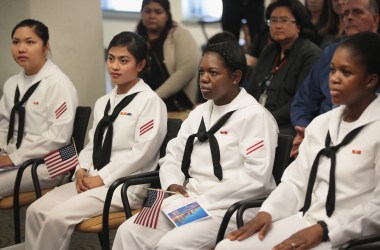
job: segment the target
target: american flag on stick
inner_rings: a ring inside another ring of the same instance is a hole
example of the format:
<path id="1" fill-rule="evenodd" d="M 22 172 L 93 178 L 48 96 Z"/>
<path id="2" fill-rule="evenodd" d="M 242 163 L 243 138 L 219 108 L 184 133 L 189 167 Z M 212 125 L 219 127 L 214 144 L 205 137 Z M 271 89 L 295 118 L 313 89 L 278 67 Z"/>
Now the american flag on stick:
<path id="1" fill-rule="evenodd" d="M 162 202 L 165 196 L 165 191 L 163 190 L 148 190 L 148 195 L 146 200 L 142 209 L 135 219 L 133 223 L 137 224 L 155 229 L 156 229 L 158 219 L 161 208 Z"/>
<path id="2" fill-rule="evenodd" d="M 78 157 L 76 151 L 75 145 L 71 144 L 69 144 L 44 156 L 44 160 L 47 167 L 48 172 L 51 179 L 55 178 L 55 177 L 68 172 L 73 169 L 79 164 Z"/>

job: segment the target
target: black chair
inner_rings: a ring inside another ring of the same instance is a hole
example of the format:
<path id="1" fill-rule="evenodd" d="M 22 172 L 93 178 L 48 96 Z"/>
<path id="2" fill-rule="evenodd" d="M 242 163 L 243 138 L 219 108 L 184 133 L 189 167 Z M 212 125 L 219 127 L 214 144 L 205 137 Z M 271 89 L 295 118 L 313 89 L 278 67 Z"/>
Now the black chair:
<path id="1" fill-rule="evenodd" d="M 36 158 L 25 161 L 19 168 L 16 177 L 14 188 L 14 194 L 6 197 L 0 201 L 0 209 L 13 209 L 14 217 L 15 242 L 16 244 L 21 242 L 20 217 L 20 207 L 29 205 L 44 194 L 52 189 L 47 189 L 41 190 L 38 181 L 36 170 L 36 166 L 44 162 L 42 158 Z M 91 112 L 91 107 L 77 107 L 74 122 L 73 134 L 72 135 L 75 141 L 77 148 L 78 152 L 83 148 L 87 127 Z M 25 169 L 32 165 L 32 176 L 34 184 L 35 190 L 34 192 L 19 193 L 22 177 Z"/>
<path id="2" fill-rule="evenodd" d="M 82 222 L 77 225 L 75 230 L 80 232 L 91 233 L 97 233 L 102 246 L 103 250 L 109 250 L 109 229 L 117 229 L 127 218 L 131 217 L 131 214 L 128 214 L 123 211 L 119 212 L 109 213 L 113 194 L 117 187 L 124 183 L 126 181 L 133 178 L 144 176 L 154 175 L 156 171 L 151 172 L 138 174 L 120 178 L 113 182 L 108 189 L 104 205 L 103 214 L 89 219 Z M 179 130 L 183 120 L 177 119 L 173 119 L 169 118 L 167 125 L 167 133 L 162 144 L 160 148 L 160 158 L 164 156 L 166 152 L 166 147 L 168 142 L 173 138 L 177 136 Z M 138 209 L 132 213 L 136 213 L 140 210 Z"/>
<path id="3" fill-rule="evenodd" d="M 340 250 L 379 250 L 380 248 L 380 234 L 374 234 L 372 235 L 366 236 L 351 240 L 344 244 L 338 249 Z"/>
<path id="4" fill-rule="evenodd" d="M 276 149 L 273 170 L 273 175 L 277 185 L 280 183 L 282 174 L 286 168 L 291 162 L 290 154 L 292 146 L 293 138 L 292 136 L 284 134 L 279 134 L 278 139 L 278 144 Z M 248 208 L 253 207 L 260 207 L 264 201 L 266 197 L 261 198 L 263 199 L 249 199 L 240 201 L 235 203 L 229 207 L 224 216 L 219 229 L 216 241 L 216 245 L 223 239 L 229 222 L 233 214 L 237 211 L 237 224 L 238 228 L 244 225 L 243 219 L 242 219 L 244 211 Z"/>

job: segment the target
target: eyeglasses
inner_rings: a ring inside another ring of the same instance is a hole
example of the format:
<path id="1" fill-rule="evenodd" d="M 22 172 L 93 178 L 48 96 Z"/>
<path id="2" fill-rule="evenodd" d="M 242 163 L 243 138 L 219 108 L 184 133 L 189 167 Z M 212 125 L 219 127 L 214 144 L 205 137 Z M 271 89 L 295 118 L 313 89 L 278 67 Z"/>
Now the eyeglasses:
<path id="1" fill-rule="evenodd" d="M 271 18 L 267 20 L 266 21 L 267 25 L 270 27 L 272 25 L 280 24 L 283 25 L 287 25 L 291 23 L 296 23 L 296 21 L 294 20 L 290 20 L 287 18 Z"/>

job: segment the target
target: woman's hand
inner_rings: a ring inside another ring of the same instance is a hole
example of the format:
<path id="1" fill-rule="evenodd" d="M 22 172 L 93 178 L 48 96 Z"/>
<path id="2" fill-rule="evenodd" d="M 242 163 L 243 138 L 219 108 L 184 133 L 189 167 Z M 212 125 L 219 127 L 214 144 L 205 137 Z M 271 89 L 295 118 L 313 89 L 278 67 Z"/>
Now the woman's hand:
<path id="1" fill-rule="evenodd" d="M 305 127 L 295 126 L 295 128 L 296 134 L 294 138 L 290 155 L 291 158 L 296 158 L 298 156 L 299 148 L 299 147 L 303 140 L 304 139 Z"/>
<path id="2" fill-rule="evenodd" d="M 3 167 L 9 166 L 13 166 L 14 165 L 12 161 L 8 155 L 0 155 L 0 168 Z"/>
<path id="3" fill-rule="evenodd" d="M 185 186 L 174 184 L 173 184 L 169 186 L 168 191 L 180 193 L 181 194 L 185 197 L 189 197 L 189 196 L 184 187 Z"/>
<path id="4" fill-rule="evenodd" d="M 310 249 L 318 245 L 322 242 L 323 235 L 323 231 L 322 227 L 318 224 L 314 224 L 316 225 L 311 226 L 299 231 L 291 236 L 290 237 L 274 247 L 273 250 L 295 250 L 293 249 L 301 250 L 299 249 L 305 250 Z"/>
<path id="5" fill-rule="evenodd" d="M 102 178 L 99 176 L 89 176 L 85 178 L 83 178 L 83 184 L 89 189 L 91 189 L 99 187 L 104 185 Z"/>
<path id="6" fill-rule="evenodd" d="M 85 185 L 83 181 L 88 175 L 87 170 L 83 169 L 79 169 L 76 173 L 75 175 L 76 179 L 76 186 L 78 193 L 80 193 L 88 190 L 88 189 Z"/>
<path id="7" fill-rule="evenodd" d="M 271 226 L 272 222 L 272 218 L 270 214 L 266 212 L 259 212 L 255 218 L 250 221 L 238 230 L 234 231 L 227 235 L 227 238 L 233 241 L 235 240 L 239 240 L 240 241 L 245 239 L 257 232 L 259 232 L 259 236 L 258 236 L 260 240 L 263 240 L 266 234 L 269 230 Z"/>

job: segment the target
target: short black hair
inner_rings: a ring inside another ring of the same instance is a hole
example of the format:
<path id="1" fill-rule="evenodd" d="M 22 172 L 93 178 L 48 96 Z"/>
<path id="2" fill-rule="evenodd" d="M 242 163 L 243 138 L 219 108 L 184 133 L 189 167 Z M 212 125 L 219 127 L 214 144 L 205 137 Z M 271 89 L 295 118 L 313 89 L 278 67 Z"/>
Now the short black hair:
<path id="1" fill-rule="evenodd" d="M 311 21 L 311 20 L 304 5 L 298 0 L 278 0 L 274 2 L 270 4 L 269 4 L 266 10 L 265 15 L 266 20 L 269 20 L 272 12 L 273 12 L 273 10 L 279 7 L 286 7 L 290 9 L 296 20 L 297 25 L 301 26 L 300 27 L 300 37 L 304 37 L 309 39 L 314 42 L 318 42 L 318 32 L 316 28 Z"/>
<path id="2" fill-rule="evenodd" d="M 231 42 L 222 42 L 220 43 L 210 44 L 206 45 L 206 46 L 203 52 L 203 55 L 209 52 L 213 52 L 219 55 L 223 61 L 225 66 L 231 73 L 237 70 L 243 71 L 242 72 L 242 76 L 239 84 L 240 84 L 245 80 L 247 72 L 247 64 L 244 51 L 243 50 L 237 43 Z"/>
<path id="3" fill-rule="evenodd" d="M 16 25 L 13 29 L 11 34 L 11 38 L 13 38 L 14 34 L 18 28 L 24 27 L 28 27 L 32 28 L 38 37 L 42 39 L 43 43 L 43 44 L 45 47 L 49 40 L 49 31 L 47 26 L 41 22 L 37 20 L 33 19 L 24 19 Z"/>
<path id="4" fill-rule="evenodd" d="M 337 48 L 344 48 L 349 50 L 352 58 L 358 62 L 359 64 L 363 66 L 368 74 L 374 74 L 378 75 L 380 81 L 380 36 L 372 32 L 359 32 L 343 41 Z M 379 85 L 379 80 L 377 84 L 376 89 Z"/>
<path id="5" fill-rule="evenodd" d="M 148 47 L 146 42 L 144 38 L 143 38 L 139 35 L 133 32 L 124 31 L 114 36 L 112 40 L 110 42 L 107 50 L 107 54 L 111 48 L 116 47 L 126 47 L 131 54 L 135 57 L 136 61 L 136 62 L 140 62 L 144 60 L 145 58 L 146 62 L 145 68 L 147 68 L 148 62 L 149 64 L 148 57 Z"/>

